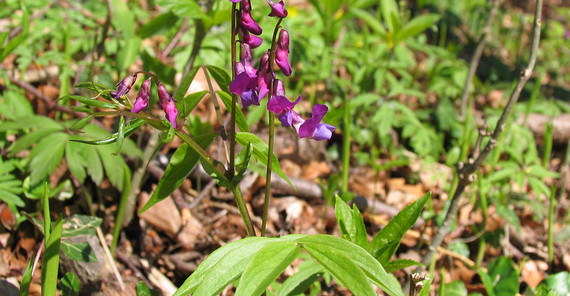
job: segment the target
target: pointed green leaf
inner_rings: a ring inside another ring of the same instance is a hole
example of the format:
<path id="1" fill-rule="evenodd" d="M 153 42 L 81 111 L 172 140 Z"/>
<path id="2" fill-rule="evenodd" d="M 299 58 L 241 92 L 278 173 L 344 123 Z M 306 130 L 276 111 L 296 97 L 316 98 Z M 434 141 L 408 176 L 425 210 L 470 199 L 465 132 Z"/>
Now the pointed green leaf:
<path id="1" fill-rule="evenodd" d="M 64 219 L 62 237 L 70 237 L 82 235 L 96 235 L 96 228 L 102 224 L 102 219 L 95 216 L 74 214 L 70 217 Z"/>
<path id="2" fill-rule="evenodd" d="M 323 275 L 324 269 L 322 265 L 307 261 L 299 265 L 299 271 L 288 278 L 284 281 L 279 292 L 278 296 L 296 295 L 303 294 L 311 285 L 314 282 Z M 311 264 L 309 267 L 303 268 L 303 264 L 309 263 Z"/>
<path id="3" fill-rule="evenodd" d="M 46 247 L 42 265 L 42 272 L 41 276 L 42 288 L 42 295 L 55 295 L 57 290 L 59 262 L 60 247 L 62 228 L 62 214 L 60 216 L 50 233 L 49 238 L 47 238 Z"/>
<path id="4" fill-rule="evenodd" d="M 387 273 L 391 273 L 398 270 L 412 266 L 422 266 L 424 265 L 420 263 L 413 260 L 407 259 L 398 259 L 390 262 L 386 265 L 384 267 Z"/>
<path id="5" fill-rule="evenodd" d="M 72 273 L 68 272 L 62 277 L 61 282 L 62 287 L 61 290 L 61 295 L 64 296 L 78 296 L 79 294 L 79 281 L 76 276 Z"/>
<path id="6" fill-rule="evenodd" d="M 404 235 L 415 223 L 429 198 L 432 195 L 429 192 L 411 204 L 398 213 L 373 239 L 370 245 L 370 253 L 383 265 L 387 264 L 396 251 Z M 398 242 L 382 252 L 378 252 L 384 245 L 392 242 Z"/>
<path id="7" fill-rule="evenodd" d="M 201 99 L 209 92 L 205 90 L 199 92 L 193 93 L 183 98 L 182 100 L 175 103 L 180 113 L 179 117 L 186 119 L 192 110 L 198 105 L 201 100 Z"/>
<path id="8" fill-rule="evenodd" d="M 149 200 L 139 212 L 139 214 L 145 211 L 153 205 L 161 201 L 167 197 L 176 189 L 180 186 L 186 177 L 194 167 L 199 160 L 199 156 L 189 145 L 185 143 L 178 148 L 172 156 L 163 176 L 159 181 L 157 186 Z M 215 133 L 209 133 L 195 138 L 196 142 L 203 148 L 207 148 L 218 135 Z"/>
<path id="9" fill-rule="evenodd" d="M 75 100 L 86 105 L 87 105 L 103 109 L 117 109 L 119 108 L 115 105 L 111 103 L 99 100 L 95 98 L 95 99 L 85 97 L 76 95 L 69 95 L 63 97 L 57 100 L 68 100 L 70 99 Z"/>
<path id="10" fill-rule="evenodd" d="M 329 249 L 332 248 L 343 254 L 360 267 L 371 281 L 376 285 L 381 288 L 389 294 L 393 296 L 402 296 L 401 288 L 395 279 L 388 275 L 380 263 L 369 253 L 364 249 L 357 245 L 346 240 L 329 235 L 320 234 L 318 235 L 312 235 L 297 239 L 297 243 L 305 245 L 307 243 L 313 244 L 317 248 Z"/>
<path id="11" fill-rule="evenodd" d="M 179 86 L 174 94 L 174 101 L 178 101 L 182 100 L 187 92 L 190 86 L 200 67 L 194 67 L 183 77 L 181 81 Z"/>
<path id="12" fill-rule="evenodd" d="M 118 140 L 120 133 L 118 132 L 99 140 L 88 140 L 83 137 L 73 137 L 69 140 L 71 141 L 94 145 L 102 145 L 114 143 Z M 139 118 L 135 118 L 128 123 L 123 129 L 123 133 L 124 137 L 128 137 L 141 127 L 145 122 L 144 120 Z"/>
<path id="13" fill-rule="evenodd" d="M 301 250 L 294 241 L 280 241 L 272 242 L 256 253 L 241 277 L 240 282 L 235 294 L 237 296 L 244 295 L 261 295 L 265 290 L 291 263 L 299 254 Z"/>
<path id="14" fill-rule="evenodd" d="M 178 17 L 170 11 L 169 12 L 163 13 L 157 16 L 147 23 L 138 29 L 137 34 L 140 38 L 144 39 L 152 36 L 157 33 L 161 30 L 167 30 L 173 27 L 178 20 Z"/>
<path id="15" fill-rule="evenodd" d="M 126 70 L 129 66 L 133 64 L 138 56 L 142 41 L 139 37 L 133 37 L 128 40 L 124 46 L 119 52 L 117 56 L 117 66 L 121 71 Z"/>
<path id="16" fill-rule="evenodd" d="M 387 31 L 393 34 L 395 33 L 395 28 L 399 27 L 399 11 L 398 6 L 395 0 L 381 0 L 380 3 L 380 10 L 382 18 L 388 30 Z"/>
<path id="17" fill-rule="evenodd" d="M 367 11 L 366 11 L 362 9 L 355 8 L 351 8 L 349 13 L 351 13 L 359 19 L 363 21 L 376 33 L 383 39 L 387 38 L 386 37 L 386 31 L 384 27 L 378 19 L 377 19 Z"/>
<path id="18" fill-rule="evenodd" d="M 222 90 L 227 93 L 231 93 L 229 91 L 229 85 L 231 81 L 231 78 L 229 74 L 223 69 L 215 66 L 209 65 L 206 67 L 208 71 L 212 76 L 217 83 L 221 90 Z"/>
<path id="19" fill-rule="evenodd" d="M 439 20 L 440 16 L 437 14 L 424 14 L 415 17 L 409 22 L 402 27 L 396 34 L 396 42 L 403 41 L 408 38 L 415 36 L 427 29 L 433 26 Z"/>
<path id="20" fill-rule="evenodd" d="M 86 168 L 86 163 L 82 155 L 82 144 L 77 143 L 69 140 L 66 144 L 65 155 L 68 166 L 71 173 L 76 179 L 82 183 L 85 181 L 86 175 L 85 166 Z"/>
<path id="21" fill-rule="evenodd" d="M 355 204 L 353 209 L 351 210 L 349 206 L 337 195 L 335 205 L 335 214 L 341 235 L 345 239 L 354 243 L 360 246 L 365 249 L 369 248 L 368 247 L 368 243 L 366 231 L 364 223 L 361 215 Z"/>
<path id="22" fill-rule="evenodd" d="M 73 243 L 63 240 L 60 247 L 65 256 L 73 260 L 80 262 L 97 262 L 97 258 L 92 248 L 87 241 L 79 243 Z"/>
<path id="23" fill-rule="evenodd" d="M 30 163 L 30 169 L 31 173 L 30 177 L 33 184 L 41 181 L 52 173 L 60 164 L 64 154 L 64 150 L 68 137 L 68 135 L 64 133 L 55 133 L 41 140 L 36 147 L 34 147 L 30 153 L 31 162 Z"/>
<path id="24" fill-rule="evenodd" d="M 316 260 L 322 265 L 337 279 L 351 291 L 355 295 L 376 295 L 371 285 L 367 279 L 367 277 L 359 266 L 353 262 L 353 260 L 342 252 L 337 249 L 330 246 L 311 242 L 302 242 L 302 248 L 304 249 Z"/>
<path id="25" fill-rule="evenodd" d="M 120 116 L 120 118 L 117 135 L 116 148 L 114 155 L 118 155 L 120 152 L 122 148 L 123 141 L 125 137 L 125 118 L 124 116 Z"/>
<path id="26" fill-rule="evenodd" d="M 32 253 L 32 255 L 30 259 L 22 276 L 22 280 L 20 285 L 19 296 L 28 296 L 30 283 L 31 283 L 31 278 L 32 268 L 34 264 L 35 258 L 35 254 Z"/>
<path id="27" fill-rule="evenodd" d="M 236 124 L 239 129 L 243 132 L 250 132 L 249 125 L 248 127 L 247 121 L 241 109 L 237 105 L 236 112 Z M 229 113 L 232 109 L 232 98 L 230 94 L 226 92 L 222 91 L 217 91 L 217 93 L 226 107 Z"/>
<path id="28" fill-rule="evenodd" d="M 259 160 L 262 164 L 267 165 L 268 153 L 268 146 L 260 138 L 253 134 L 244 132 L 236 133 L 236 141 L 241 145 L 245 147 L 248 143 L 252 143 L 253 147 L 253 154 L 257 160 Z M 273 153 L 272 162 L 272 168 L 273 172 L 274 172 L 285 180 L 294 188 L 293 184 L 282 170 L 279 163 L 277 158 Z"/>

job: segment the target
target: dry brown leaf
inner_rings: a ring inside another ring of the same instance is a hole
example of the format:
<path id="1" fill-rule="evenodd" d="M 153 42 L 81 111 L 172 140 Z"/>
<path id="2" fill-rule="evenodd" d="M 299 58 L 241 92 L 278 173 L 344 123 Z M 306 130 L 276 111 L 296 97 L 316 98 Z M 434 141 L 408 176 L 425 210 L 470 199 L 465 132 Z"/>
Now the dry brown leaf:
<path id="1" fill-rule="evenodd" d="M 531 287 L 536 288 L 540 282 L 544 279 L 544 277 L 543 273 L 539 270 L 538 266 L 534 260 L 528 260 L 523 264 L 521 274 L 522 279 Z"/>
<path id="2" fill-rule="evenodd" d="M 313 161 L 311 161 L 308 165 L 304 166 L 303 165 L 302 176 L 303 179 L 313 181 L 317 179 L 318 177 L 323 176 L 330 174 L 330 169 L 329 165 L 325 162 Z"/>

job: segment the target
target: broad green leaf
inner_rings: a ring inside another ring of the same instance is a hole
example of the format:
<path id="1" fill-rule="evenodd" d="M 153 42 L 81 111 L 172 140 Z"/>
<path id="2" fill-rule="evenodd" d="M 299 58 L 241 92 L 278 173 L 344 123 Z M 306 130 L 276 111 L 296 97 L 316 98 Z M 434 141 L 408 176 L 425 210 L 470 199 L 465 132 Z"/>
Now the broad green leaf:
<path id="1" fill-rule="evenodd" d="M 44 116 L 36 115 L 28 116 L 21 117 L 12 121 L 0 121 L 0 132 L 3 132 L 11 130 L 19 130 L 31 128 L 53 128 L 55 129 L 62 128 L 61 124 L 48 117 Z"/>
<path id="2" fill-rule="evenodd" d="M 530 166 L 530 174 L 537 177 L 542 178 L 548 177 L 551 178 L 559 178 L 560 174 L 555 172 L 550 171 L 541 165 L 536 164 L 538 165 L 534 165 Z"/>
<path id="3" fill-rule="evenodd" d="M 464 283 L 460 280 L 456 280 L 449 283 L 444 284 L 442 288 L 441 289 L 441 295 L 459 296 L 463 296 L 467 295 L 467 290 Z"/>
<path id="4" fill-rule="evenodd" d="M 23 207 L 25 206 L 25 202 L 16 194 L 10 191 L 4 189 L 0 189 L 0 200 L 10 205 L 12 204 L 15 205 L 19 207 Z"/>
<path id="5" fill-rule="evenodd" d="M 83 155 L 85 158 L 87 172 L 91 177 L 91 178 L 95 184 L 99 185 L 103 178 L 104 172 L 102 162 L 95 146 L 87 145 L 83 144 Z"/>
<path id="6" fill-rule="evenodd" d="M 131 37 L 126 43 L 119 52 L 117 56 L 117 67 L 122 71 L 127 70 L 130 65 L 134 63 L 139 53 L 139 51 L 142 41 L 139 37 Z"/>
<path id="7" fill-rule="evenodd" d="M 288 278 L 284 281 L 278 295 L 280 296 L 293 295 L 302 295 L 310 286 L 314 282 L 323 275 L 324 269 L 320 264 L 311 264 L 309 267 L 303 268 L 299 265 L 299 271 Z M 313 263 L 311 262 L 306 262 L 302 264 L 309 263 Z"/>
<path id="8" fill-rule="evenodd" d="M 248 167 L 253 150 L 253 145 L 250 143 L 240 151 L 236 157 L 235 162 L 236 170 L 236 174 L 232 180 L 231 180 L 234 184 L 238 184 L 241 180 Z"/>
<path id="9" fill-rule="evenodd" d="M 102 224 L 102 219 L 98 217 L 94 216 L 74 214 L 70 217 L 64 219 L 63 226 L 63 230 L 62 237 L 69 237 L 83 235 L 95 235 L 96 233 L 95 229 Z"/>
<path id="10" fill-rule="evenodd" d="M 431 197 L 431 193 L 428 193 L 403 209 L 374 237 L 370 245 L 370 253 L 383 265 L 387 264 L 396 251 L 404 235 L 415 223 L 429 198 Z M 379 250 L 386 244 L 392 242 L 398 242 L 393 244 L 387 249 L 380 253 Z"/>
<path id="11" fill-rule="evenodd" d="M 564 271 L 549 275 L 548 277 L 541 282 L 540 286 L 544 285 L 550 289 L 550 290 L 555 291 L 560 295 L 568 295 L 570 292 L 570 275 L 567 271 Z"/>
<path id="12" fill-rule="evenodd" d="M 390 262 L 386 265 L 384 267 L 387 273 L 391 273 L 398 270 L 412 266 L 422 266 L 424 265 L 420 263 L 413 260 L 407 259 L 398 259 Z"/>
<path id="13" fill-rule="evenodd" d="M 285 240 L 272 242 L 256 253 L 243 273 L 240 279 L 240 283 L 235 294 L 237 296 L 244 295 L 261 295 L 265 290 L 291 263 L 299 254 L 301 250 L 294 241 Z"/>
<path id="14" fill-rule="evenodd" d="M 248 143 L 252 143 L 253 147 L 253 154 L 262 164 L 267 165 L 268 153 L 268 146 L 260 138 L 253 134 L 244 132 L 237 132 L 236 135 L 236 141 L 241 145 L 245 147 Z M 288 182 L 288 184 L 295 188 L 289 179 L 282 170 L 279 163 L 277 158 L 273 153 L 272 162 L 272 170 L 278 175 Z"/>
<path id="15" fill-rule="evenodd" d="M 85 241 L 80 243 L 73 243 L 63 240 L 62 239 L 60 248 L 64 255 L 73 260 L 80 262 L 97 262 L 97 258 L 92 248 L 89 243 Z"/>
<path id="16" fill-rule="evenodd" d="M 186 119 L 193 109 L 198 105 L 201 100 L 201 99 L 209 92 L 205 90 L 199 92 L 193 93 L 183 98 L 182 100 L 175 103 L 180 113 L 180 117 Z"/>
<path id="17" fill-rule="evenodd" d="M 61 295 L 64 296 L 78 296 L 79 294 L 79 282 L 77 278 L 73 273 L 69 272 L 68 272 L 62 277 L 61 282 Z"/>
<path id="18" fill-rule="evenodd" d="M 30 163 L 30 169 L 31 173 L 30 177 L 33 184 L 41 181 L 52 173 L 60 164 L 64 154 L 65 145 L 68 139 L 68 135 L 64 133 L 55 133 L 41 140 L 36 147 L 34 147 L 30 153 L 31 162 Z"/>
<path id="19" fill-rule="evenodd" d="M 431 27 L 439 20 L 440 16 L 437 14 L 424 14 L 415 17 L 409 22 L 402 27 L 396 34 L 396 42 L 403 41 L 408 38 L 415 36 L 427 29 Z"/>
<path id="20" fill-rule="evenodd" d="M 378 19 L 377 19 L 367 11 L 366 11 L 362 9 L 355 8 L 351 8 L 349 13 L 351 13 L 359 19 L 363 21 L 376 33 L 383 39 L 387 38 L 386 37 L 386 31 L 384 27 Z"/>
<path id="21" fill-rule="evenodd" d="M 167 12 L 161 14 L 157 16 L 146 24 L 139 28 L 137 34 L 140 38 L 144 39 L 154 35 L 161 30 L 169 30 L 178 20 L 177 16 L 171 12 Z"/>
<path id="22" fill-rule="evenodd" d="M 381 0 L 380 3 L 380 10 L 382 18 L 387 27 L 387 31 L 393 34 L 395 33 L 395 28 L 399 27 L 399 11 L 398 6 L 395 0 Z"/>
<path id="23" fill-rule="evenodd" d="M 99 100 L 95 98 L 95 99 L 85 97 L 76 95 L 68 95 L 57 100 L 75 100 L 86 105 L 104 109 L 117 109 L 119 108 L 115 105 L 111 103 Z"/>
<path id="24" fill-rule="evenodd" d="M 217 83 L 220 88 L 220 89 L 229 94 L 230 93 L 229 89 L 229 85 L 231 81 L 231 78 L 229 74 L 223 69 L 215 66 L 210 65 L 206 66 L 206 67 L 209 73 L 211 74 L 213 78 Z"/>
<path id="25" fill-rule="evenodd" d="M 316 260 L 322 265 L 337 279 L 351 291 L 355 295 L 376 295 L 366 276 L 360 267 L 349 257 L 341 251 L 331 246 L 310 242 L 299 242 L 304 250 L 305 250 Z"/>
<path id="26" fill-rule="evenodd" d="M 495 259 L 487 266 L 488 273 L 493 282 L 493 290 L 495 295 L 500 296 L 516 295 L 519 290 L 519 285 L 518 274 L 512 261 L 512 260 L 504 256 Z"/>
<path id="27" fill-rule="evenodd" d="M 337 194 L 335 205 L 335 214 L 341 235 L 345 239 L 356 244 L 365 249 L 369 248 L 368 247 L 368 243 L 366 231 L 364 223 L 361 215 L 355 204 L 352 210 Z"/>
<path id="28" fill-rule="evenodd" d="M 19 296 L 28 296 L 30 283 L 31 283 L 31 278 L 32 268 L 34 264 L 35 258 L 35 254 L 32 254 L 32 255 L 30 259 L 22 276 L 22 280 L 20 285 Z"/>
<path id="29" fill-rule="evenodd" d="M 401 288 L 395 279 L 386 273 L 386 272 L 380 263 L 369 253 L 364 249 L 357 245 L 346 240 L 329 235 L 323 235 L 309 235 L 295 241 L 300 244 L 311 243 L 316 247 L 333 248 L 342 253 L 361 268 L 369 279 L 376 285 L 381 288 L 389 294 L 393 296 L 402 296 Z"/>
<path id="30" fill-rule="evenodd" d="M 270 243 L 275 239 L 260 237 L 252 237 L 247 239 L 246 237 L 247 243 L 240 246 L 240 247 L 233 249 L 223 256 L 219 261 L 214 264 L 206 271 L 195 290 L 194 295 L 198 296 L 205 295 L 216 295 L 222 291 L 225 287 L 239 277 L 251 261 L 253 256 L 260 250 Z M 187 295 L 185 294 L 177 294 L 174 295 Z M 193 292 L 191 290 L 187 292 Z"/>
<path id="31" fill-rule="evenodd" d="M 85 166 L 86 168 L 86 162 L 81 154 L 82 153 L 82 149 L 83 144 L 78 143 L 70 141 L 69 140 L 66 144 L 65 154 L 67 163 L 70 171 L 73 176 L 82 183 L 85 181 L 86 175 Z"/>
<path id="32" fill-rule="evenodd" d="M 25 96 L 24 94 L 18 92 L 5 90 L 0 101 L 0 114 L 6 118 L 4 119 L 12 120 L 26 116 L 34 115 L 34 110 L 30 102 Z"/>
<path id="33" fill-rule="evenodd" d="M 112 0 L 113 12 L 112 23 L 116 31 L 121 32 L 121 37 L 128 40 L 132 38 L 135 34 L 135 27 L 136 25 L 135 16 L 132 10 L 128 6 L 126 2 L 119 0 Z"/>
<path id="34" fill-rule="evenodd" d="M 158 296 L 159 294 L 159 293 L 155 291 L 150 289 L 143 281 L 141 281 L 137 283 L 136 288 L 136 295 L 139 296 Z"/>
<path id="35" fill-rule="evenodd" d="M 236 104 L 236 124 L 240 131 L 249 133 L 250 131 L 247 121 L 241 109 L 240 107 L 239 109 L 239 104 Z M 217 91 L 217 93 L 222 100 L 228 111 L 229 112 L 231 112 L 232 108 L 232 98 L 230 94 L 224 91 Z"/>
<path id="36" fill-rule="evenodd" d="M 43 258 L 41 279 L 42 285 L 41 289 L 42 291 L 42 295 L 51 296 L 56 294 L 58 278 L 59 260 L 60 246 L 62 230 L 62 215 L 60 215 L 52 230 L 46 243 L 45 253 Z"/>
<path id="37" fill-rule="evenodd" d="M 186 177 L 194 167 L 199 160 L 199 156 L 188 144 L 184 143 L 175 152 L 171 158 L 169 163 L 162 177 L 159 181 L 157 186 L 149 200 L 139 212 L 139 214 L 145 211 L 153 205 L 161 201 L 167 197 L 176 189 L 180 186 Z M 195 138 L 196 142 L 203 148 L 207 148 L 218 135 L 215 133 L 209 133 Z"/>
<path id="38" fill-rule="evenodd" d="M 107 176 L 112 185 L 121 191 L 122 191 L 123 187 L 123 179 L 125 167 L 123 158 L 119 155 L 114 155 L 114 150 L 112 146 L 108 145 L 101 145 L 99 146 L 95 146 L 97 150 L 101 160 Z"/>
<path id="39" fill-rule="evenodd" d="M 194 67 L 183 77 L 181 81 L 179 86 L 173 96 L 175 101 L 179 101 L 182 100 L 187 92 L 190 86 L 200 67 Z"/>
<path id="40" fill-rule="evenodd" d="M 175 84 L 175 80 L 176 70 L 169 65 L 165 64 L 154 56 L 149 53 L 147 49 L 143 49 L 140 54 L 140 58 L 143 63 L 143 68 L 147 71 L 153 72 L 164 84 L 173 85 Z M 153 91 L 152 89 L 157 86 L 151 86 L 151 94 Z"/>

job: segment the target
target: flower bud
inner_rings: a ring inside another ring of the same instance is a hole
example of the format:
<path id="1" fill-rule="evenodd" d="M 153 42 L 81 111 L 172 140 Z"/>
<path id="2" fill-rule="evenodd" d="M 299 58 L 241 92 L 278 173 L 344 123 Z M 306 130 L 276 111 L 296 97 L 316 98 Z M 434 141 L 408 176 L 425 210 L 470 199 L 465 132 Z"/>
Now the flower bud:
<path id="1" fill-rule="evenodd" d="M 276 3 L 270 0 L 267 0 L 268 4 L 270 5 L 272 10 L 269 16 L 274 17 L 285 18 L 288 14 L 288 13 L 284 6 L 284 2 L 281 0 L 280 2 Z"/>
<path id="2" fill-rule="evenodd" d="M 288 58 L 289 50 L 289 35 L 286 30 L 282 29 L 280 32 L 277 45 L 275 62 L 279 67 L 284 75 L 290 76 L 292 72 L 291 66 Z"/>
<path id="3" fill-rule="evenodd" d="M 149 78 L 143 82 L 140 89 L 139 90 L 137 97 L 132 109 L 131 110 L 132 113 L 137 113 L 147 107 L 149 102 L 150 96 L 151 78 Z"/>
<path id="4" fill-rule="evenodd" d="M 110 94 L 116 99 L 117 99 L 128 93 L 136 81 L 137 79 L 137 75 L 138 74 L 134 73 L 126 77 L 120 82 L 117 85 L 117 90 L 115 91 L 111 91 Z"/>

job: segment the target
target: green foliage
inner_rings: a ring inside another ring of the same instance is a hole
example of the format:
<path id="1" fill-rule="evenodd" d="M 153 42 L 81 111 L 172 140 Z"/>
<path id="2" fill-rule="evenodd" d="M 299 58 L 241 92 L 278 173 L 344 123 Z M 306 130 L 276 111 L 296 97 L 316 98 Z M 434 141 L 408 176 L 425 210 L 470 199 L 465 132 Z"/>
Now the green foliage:
<path id="1" fill-rule="evenodd" d="M 514 295 L 518 293 L 519 287 L 518 274 L 511 259 L 503 256 L 495 259 L 488 265 L 488 272 L 484 273 L 481 269 L 477 271 L 484 285 L 487 292 L 490 296 Z"/>
<path id="2" fill-rule="evenodd" d="M 225 245 L 212 253 L 184 283 L 174 295 L 216 295 L 228 285 L 239 279 L 236 293 L 250 295 L 260 295 L 281 272 L 304 250 L 328 272 L 357 295 L 376 295 L 370 285 L 369 280 L 391 295 L 403 295 L 395 279 L 389 276 L 378 262 L 364 249 L 348 241 L 328 235 L 290 235 L 279 238 L 250 237 Z M 294 289 L 298 287 L 306 287 L 307 279 L 312 278 L 314 274 L 320 273 L 322 269 L 311 269 L 288 284 L 287 289 Z"/>
<path id="3" fill-rule="evenodd" d="M 79 294 L 79 281 L 76 276 L 72 273 L 68 272 L 62 277 L 61 282 L 61 295 L 64 296 L 78 296 Z"/>
<path id="4" fill-rule="evenodd" d="M 56 295 L 57 287 L 57 280 L 59 265 L 59 258 L 62 229 L 62 217 L 60 217 L 47 237 L 46 235 L 45 246 L 45 252 L 42 265 L 42 286 L 41 284 L 42 295 Z"/>

